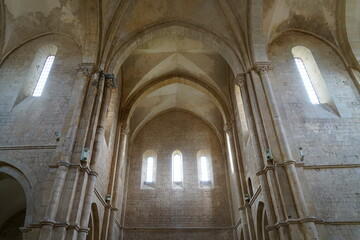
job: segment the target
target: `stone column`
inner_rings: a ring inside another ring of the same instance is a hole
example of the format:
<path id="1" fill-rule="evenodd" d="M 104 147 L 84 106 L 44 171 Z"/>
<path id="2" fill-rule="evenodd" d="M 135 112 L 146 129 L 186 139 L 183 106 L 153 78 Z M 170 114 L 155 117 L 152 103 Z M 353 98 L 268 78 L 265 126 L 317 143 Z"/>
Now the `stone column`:
<path id="1" fill-rule="evenodd" d="M 250 206 L 246 206 L 246 202 L 244 200 L 245 189 L 244 188 L 244 183 L 241 179 L 241 171 L 240 167 L 238 163 L 239 162 L 234 159 L 238 156 L 235 155 L 235 141 L 233 131 L 232 122 L 227 122 L 224 127 L 225 136 L 228 137 L 229 141 L 226 140 L 226 144 L 228 144 L 229 158 L 229 162 L 232 161 L 232 164 L 234 177 L 236 195 L 238 195 L 240 203 L 238 203 L 240 207 L 233 210 L 237 210 L 241 212 L 239 212 L 244 231 L 244 235 L 245 239 L 255 239 L 255 233 L 251 211 Z M 229 157 L 231 153 L 232 159 Z M 229 176 L 231 179 L 231 171 Z"/>
<path id="2" fill-rule="evenodd" d="M 295 204 L 299 219 L 303 226 L 303 231 L 306 239 L 312 240 L 319 239 L 317 231 L 314 222 L 314 217 L 310 217 L 305 199 L 298 176 L 295 166 L 296 161 L 293 159 L 292 154 L 290 149 L 277 105 L 275 97 L 273 92 L 268 73 L 270 69 L 270 62 L 264 62 L 262 63 L 256 63 L 255 69 L 260 76 L 264 90 L 270 112 L 275 130 L 280 150 L 281 151 L 282 163 L 284 167 L 291 191 Z"/>
<path id="3" fill-rule="evenodd" d="M 95 70 L 95 66 L 92 64 L 81 64 L 75 82 L 71 99 L 70 100 L 69 108 L 62 133 L 62 135 L 66 137 L 62 145 L 57 148 L 55 157 L 58 161 L 58 167 L 53 186 L 50 198 L 43 221 L 40 222 L 41 228 L 39 239 L 44 240 L 52 239 L 53 227 L 55 223 L 55 218 L 59 205 L 60 199 L 70 163 L 70 161 L 74 147 L 76 137 L 86 93 L 92 76 Z"/>
<path id="4" fill-rule="evenodd" d="M 235 84 L 240 87 L 242 101 L 243 101 L 244 108 L 248 116 L 248 125 L 250 133 L 250 137 L 252 144 L 254 148 L 254 152 L 256 168 L 262 170 L 264 167 L 263 155 L 260 146 L 259 148 L 260 141 L 257 139 L 260 137 L 255 134 L 254 129 L 258 129 L 255 119 L 253 119 L 257 117 L 257 109 L 253 107 L 254 103 L 250 101 L 250 94 L 253 94 L 251 83 L 251 78 L 249 74 L 240 74 L 236 76 L 236 80 Z M 269 225 L 274 225 L 276 222 L 276 216 L 273 207 L 273 202 L 271 198 L 271 195 L 268 182 L 265 175 L 260 175 L 259 178 L 263 196 L 264 198 L 266 211 L 268 216 Z M 269 236 L 271 240 L 279 240 L 279 235 L 276 228 L 269 231 Z M 247 81 L 251 85 L 247 86 Z M 251 162 L 250 158 L 247 162 Z"/>
<path id="5" fill-rule="evenodd" d="M 127 124 L 123 123 L 121 127 L 121 135 L 120 144 L 119 155 L 117 159 L 114 187 L 113 189 L 112 206 L 110 214 L 109 228 L 108 239 L 109 240 L 115 239 L 115 227 L 116 213 L 122 208 L 122 204 L 118 205 L 119 199 L 121 197 L 125 197 L 122 195 L 124 192 L 124 181 L 120 178 L 125 176 L 126 165 L 127 157 L 127 144 L 128 140 L 129 128 Z"/>
<path id="6" fill-rule="evenodd" d="M 106 121 L 107 111 L 109 104 L 111 96 L 112 88 L 115 87 L 114 83 L 115 79 L 114 75 L 105 74 L 105 87 L 103 96 L 103 100 L 99 116 L 98 126 L 97 127 L 95 139 L 92 156 L 90 162 L 91 168 L 94 168 L 95 164 L 101 160 L 101 148 L 105 133 Z M 92 199 L 94 191 L 97 175 L 97 173 L 91 170 L 88 174 L 88 180 L 81 219 L 80 224 L 81 227 L 79 231 L 78 240 L 86 240 L 87 233 L 89 232 L 88 225 L 89 220 L 91 212 Z"/>

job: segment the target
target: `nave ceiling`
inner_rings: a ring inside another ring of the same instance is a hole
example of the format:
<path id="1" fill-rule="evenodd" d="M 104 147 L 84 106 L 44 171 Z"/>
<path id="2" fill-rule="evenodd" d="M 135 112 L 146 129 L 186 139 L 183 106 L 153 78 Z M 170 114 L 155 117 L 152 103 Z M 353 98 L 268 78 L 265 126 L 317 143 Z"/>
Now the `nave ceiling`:
<path id="1" fill-rule="evenodd" d="M 81 49 L 84 62 L 95 62 L 104 70 L 117 75 L 122 81 L 121 86 L 122 90 L 121 103 L 123 115 L 127 116 L 132 132 L 137 132 L 141 126 L 162 112 L 172 109 L 178 109 L 191 112 L 209 123 L 217 133 L 221 132 L 224 123 L 230 119 L 230 98 L 229 87 L 235 75 L 245 71 L 255 62 L 267 60 L 266 52 L 270 43 L 288 31 L 299 31 L 308 33 L 326 41 L 333 46 L 351 62 L 355 62 L 359 55 L 360 46 L 358 41 L 360 34 L 359 24 L 352 20 L 359 5 L 355 0 L 305 0 L 271 0 L 267 1 L 253 0 L 196 0 L 119 0 L 31 0 L 2 0 L 1 5 L 1 57 L 3 61 L 15 49 L 32 39 L 48 34 L 61 34 L 72 39 Z M 341 53 L 345 46 L 352 47 L 354 54 Z"/>

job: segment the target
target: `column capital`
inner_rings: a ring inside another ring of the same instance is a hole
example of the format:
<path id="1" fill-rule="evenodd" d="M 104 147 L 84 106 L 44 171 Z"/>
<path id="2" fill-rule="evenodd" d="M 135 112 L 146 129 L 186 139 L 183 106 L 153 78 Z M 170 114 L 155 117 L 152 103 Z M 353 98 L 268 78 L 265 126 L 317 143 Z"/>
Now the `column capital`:
<path id="1" fill-rule="evenodd" d="M 81 63 L 80 62 L 79 67 L 77 70 L 78 72 L 82 72 L 83 75 L 88 77 L 92 77 L 90 76 L 95 73 L 97 69 L 94 63 Z"/>
<path id="2" fill-rule="evenodd" d="M 270 70 L 272 70 L 272 67 L 271 62 L 256 62 L 254 66 L 254 70 L 259 74 L 264 73 Z"/>
<path id="3" fill-rule="evenodd" d="M 128 135 L 130 131 L 128 124 L 123 124 L 121 127 L 121 135 L 124 136 Z"/>
<path id="4" fill-rule="evenodd" d="M 231 134 L 232 130 L 232 122 L 230 121 L 228 122 L 226 122 L 224 126 L 224 129 L 223 129 L 225 133 Z"/>
<path id="5" fill-rule="evenodd" d="M 246 83 L 246 73 L 240 73 L 242 74 L 237 74 L 235 78 L 235 84 L 239 86 L 240 87 L 244 87 Z"/>
<path id="6" fill-rule="evenodd" d="M 104 73 L 105 81 L 105 86 L 109 88 L 116 88 L 117 86 L 116 82 L 116 78 L 114 74 L 105 73 L 104 71 L 103 75 Z"/>

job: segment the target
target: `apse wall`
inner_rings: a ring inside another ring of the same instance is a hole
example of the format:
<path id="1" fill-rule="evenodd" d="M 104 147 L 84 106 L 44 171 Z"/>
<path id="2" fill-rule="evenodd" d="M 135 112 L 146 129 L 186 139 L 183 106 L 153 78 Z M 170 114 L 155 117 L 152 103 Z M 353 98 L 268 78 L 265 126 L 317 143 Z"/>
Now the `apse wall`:
<path id="1" fill-rule="evenodd" d="M 172 111 L 163 114 L 150 121 L 137 135 L 130 152 L 128 174 L 128 185 L 125 214 L 125 239 L 209 239 L 232 239 L 232 225 L 229 201 L 229 196 L 226 179 L 225 160 L 217 137 L 208 125 L 198 118 L 188 113 L 180 111 Z M 214 184 L 214 189 L 200 189 L 198 183 L 197 154 L 199 150 L 209 151 L 212 161 Z M 151 150 L 157 153 L 157 164 L 156 181 L 153 189 L 141 189 L 141 178 L 143 155 L 146 150 Z M 181 189 L 173 189 L 172 182 L 172 155 L 175 150 L 181 151 L 183 159 L 183 184 Z"/>
<path id="2" fill-rule="evenodd" d="M 285 127 L 295 160 L 299 163 L 304 163 L 304 171 L 299 171 L 300 177 L 307 180 L 302 182 L 305 191 L 310 190 L 310 195 L 306 194 L 309 207 L 314 203 L 320 238 L 329 240 L 342 239 L 354 240 L 360 238 L 358 222 L 360 200 L 359 175 L 359 162 L 360 154 L 358 144 L 360 137 L 360 108 L 359 95 L 340 57 L 325 43 L 308 35 L 297 33 L 287 33 L 276 40 L 269 48 L 270 59 L 274 68 L 271 75 L 272 85 Z M 291 50 L 296 46 L 302 46 L 308 48 L 313 55 L 332 98 L 336 105 L 338 113 L 325 104 L 312 104 L 309 99 L 294 60 Z M 304 161 L 300 161 L 298 150 L 299 145 L 303 148 L 305 155 Z"/>

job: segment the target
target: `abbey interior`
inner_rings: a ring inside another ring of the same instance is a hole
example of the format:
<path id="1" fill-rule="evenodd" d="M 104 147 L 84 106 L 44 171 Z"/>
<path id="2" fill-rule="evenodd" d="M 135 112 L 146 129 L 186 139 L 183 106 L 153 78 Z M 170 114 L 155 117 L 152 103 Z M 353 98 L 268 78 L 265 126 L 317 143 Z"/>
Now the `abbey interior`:
<path id="1" fill-rule="evenodd" d="M 356 0 L 30 0 L 0 0 L 0 240 L 245 240 L 360 240 L 360 64 L 360 1 Z"/>

